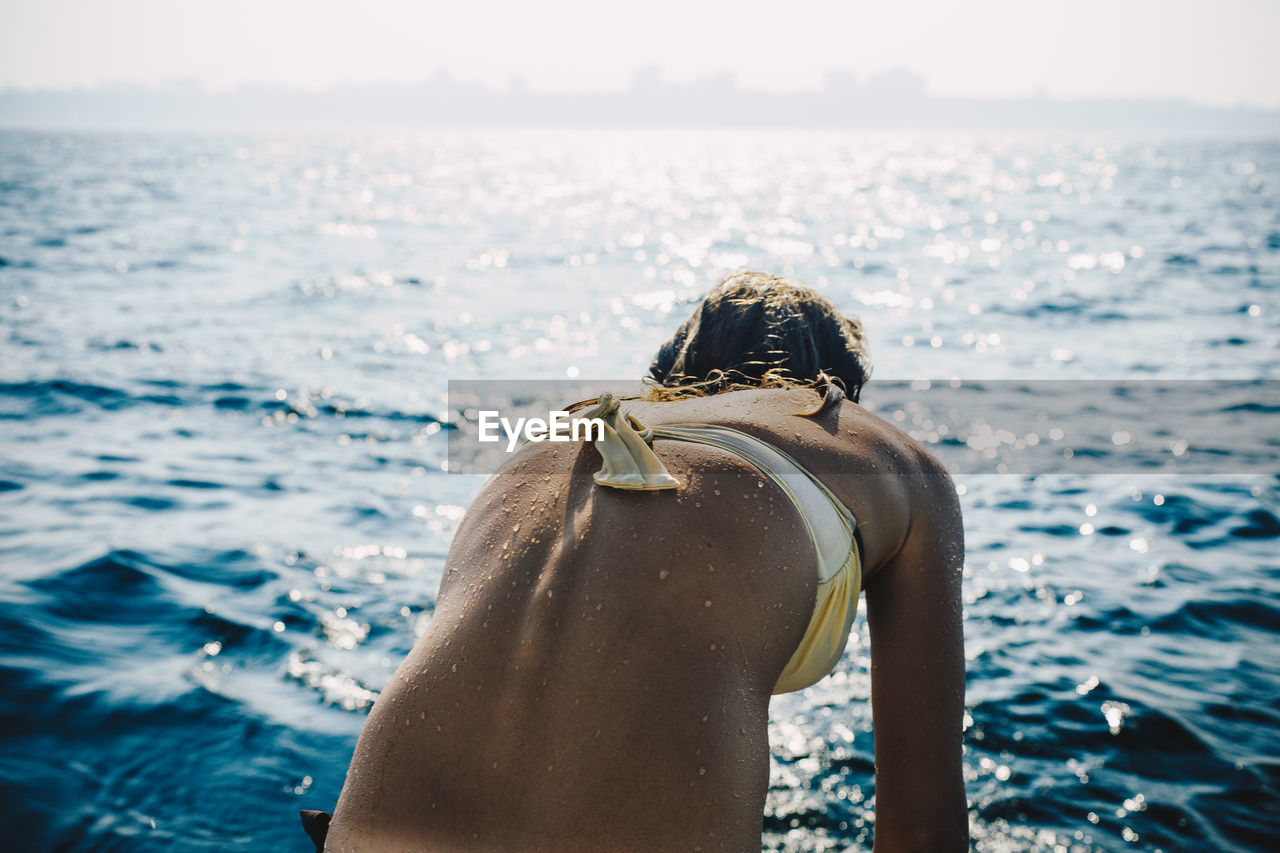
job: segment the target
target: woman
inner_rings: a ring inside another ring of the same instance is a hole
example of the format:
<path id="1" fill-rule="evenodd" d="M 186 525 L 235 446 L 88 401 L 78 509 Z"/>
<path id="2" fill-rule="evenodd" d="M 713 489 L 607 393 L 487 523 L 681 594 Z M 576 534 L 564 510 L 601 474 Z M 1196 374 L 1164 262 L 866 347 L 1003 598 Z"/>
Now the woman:
<path id="1" fill-rule="evenodd" d="M 599 444 L 529 443 L 485 484 L 460 526 L 448 557 L 432 623 L 380 696 L 362 732 L 326 841 L 321 814 L 303 820 L 326 850 L 758 851 L 769 776 L 768 705 L 771 694 L 809 685 L 832 669 L 843 648 L 860 587 L 865 589 L 870 627 L 876 766 L 875 850 L 967 850 L 967 812 L 960 766 L 964 683 L 960 590 L 963 541 L 955 490 L 946 472 L 916 442 L 854 403 L 869 371 L 860 325 L 810 288 L 756 273 L 737 273 L 719 283 L 659 352 L 650 372 L 661 388 L 646 401 L 592 400 L 590 412 L 611 425 Z"/>

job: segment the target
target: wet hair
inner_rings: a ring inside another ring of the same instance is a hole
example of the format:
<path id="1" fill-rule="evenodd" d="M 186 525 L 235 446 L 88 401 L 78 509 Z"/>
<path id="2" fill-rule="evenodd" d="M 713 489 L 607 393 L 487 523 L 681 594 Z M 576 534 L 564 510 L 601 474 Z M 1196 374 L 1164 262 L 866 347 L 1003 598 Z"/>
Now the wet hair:
<path id="1" fill-rule="evenodd" d="M 839 385 L 855 402 L 871 371 L 870 359 L 865 347 L 861 322 L 856 316 L 842 314 L 832 302 L 813 289 L 783 278 L 742 270 L 725 277 L 707 295 L 690 316 L 660 348 L 648 371 L 665 392 L 662 397 L 697 396 L 741 388 L 789 386 L 820 387 L 830 382 Z"/>

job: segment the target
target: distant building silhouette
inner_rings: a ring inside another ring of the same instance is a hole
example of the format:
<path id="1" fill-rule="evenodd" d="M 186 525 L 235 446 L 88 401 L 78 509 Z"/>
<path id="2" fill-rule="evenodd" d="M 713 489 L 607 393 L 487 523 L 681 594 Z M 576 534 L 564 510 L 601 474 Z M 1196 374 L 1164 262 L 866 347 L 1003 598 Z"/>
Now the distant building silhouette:
<path id="1" fill-rule="evenodd" d="M 884 73 L 872 76 L 868 81 L 866 88 L 868 94 L 878 100 L 890 100 L 895 99 L 911 101 L 918 101 L 925 97 L 924 79 L 920 75 L 901 69 L 895 69 Z"/>
<path id="2" fill-rule="evenodd" d="M 857 91 L 859 87 L 858 79 L 854 73 L 847 71 L 828 71 L 824 76 L 824 91 L 833 94 L 842 95 Z"/>

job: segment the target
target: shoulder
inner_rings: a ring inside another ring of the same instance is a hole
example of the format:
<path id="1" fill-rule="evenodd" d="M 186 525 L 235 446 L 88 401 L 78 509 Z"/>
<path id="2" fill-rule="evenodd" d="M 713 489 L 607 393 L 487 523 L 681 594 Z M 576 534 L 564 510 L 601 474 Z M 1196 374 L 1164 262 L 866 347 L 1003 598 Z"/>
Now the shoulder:
<path id="1" fill-rule="evenodd" d="M 842 499 L 858 519 L 864 542 L 864 584 L 906 548 L 911 541 L 927 535 L 954 538 L 960 528 L 959 507 L 954 483 L 947 469 L 926 447 L 892 423 L 854 402 L 846 401 L 813 419 L 819 453 L 808 452 L 803 448 L 793 456 L 817 467 L 810 468 Z"/>
<path id="2" fill-rule="evenodd" d="M 856 404 L 845 404 L 838 415 L 841 430 L 853 433 L 863 464 L 888 476 L 869 478 L 895 516 L 885 526 L 892 533 L 879 543 L 877 559 L 865 568 L 864 585 L 869 585 L 880 570 L 913 554 L 948 555 L 939 564 L 953 562 L 963 556 L 963 524 L 956 486 L 947 468 L 922 444 L 894 425 Z"/>
<path id="3" fill-rule="evenodd" d="M 840 429 L 850 435 L 861 449 L 891 464 L 895 470 L 928 487 L 940 484 L 953 485 L 950 474 L 940 460 L 921 443 L 897 426 L 856 403 L 845 401 L 837 414 Z"/>

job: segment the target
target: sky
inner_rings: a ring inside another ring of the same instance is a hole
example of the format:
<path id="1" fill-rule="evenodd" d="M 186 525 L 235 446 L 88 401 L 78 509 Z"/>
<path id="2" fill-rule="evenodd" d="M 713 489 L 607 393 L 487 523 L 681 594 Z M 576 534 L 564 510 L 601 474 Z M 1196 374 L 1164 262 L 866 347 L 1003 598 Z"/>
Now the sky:
<path id="1" fill-rule="evenodd" d="M 1062 98 L 1174 97 L 1206 105 L 1280 107 L 1280 0 L 940 0 L 788 0 L 651 0 L 628 4 L 591 0 L 519 2 L 492 0 L 116 0 L 0 0 L 0 88 L 57 89 L 129 83 L 152 85 L 184 81 L 217 91 L 252 84 L 319 91 L 344 84 L 423 82 L 440 73 L 502 90 L 518 77 L 533 92 L 625 91 L 638 70 L 657 67 L 667 81 L 684 82 L 728 72 L 742 90 L 771 91 L 819 89 L 828 71 L 852 72 L 860 79 L 897 68 L 922 75 L 928 93 L 940 96 L 1014 97 L 1041 93 Z"/>

